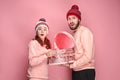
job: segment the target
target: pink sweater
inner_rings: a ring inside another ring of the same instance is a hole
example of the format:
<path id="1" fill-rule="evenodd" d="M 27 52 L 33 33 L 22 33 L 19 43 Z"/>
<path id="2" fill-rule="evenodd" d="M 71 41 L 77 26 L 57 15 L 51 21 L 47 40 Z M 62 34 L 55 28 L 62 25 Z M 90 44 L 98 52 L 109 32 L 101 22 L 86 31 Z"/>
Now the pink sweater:
<path id="1" fill-rule="evenodd" d="M 83 26 L 82 26 L 78 27 L 78 28 L 74 35 L 75 42 L 76 46 L 75 51 L 75 62 L 69 66 L 72 68 L 73 68 L 74 71 L 77 71 L 85 69 L 94 69 L 94 51 L 93 47 L 94 49 L 94 44 L 93 35 L 89 29 Z"/>
<path id="2" fill-rule="evenodd" d="M 48 53 L 48 50 L 44 47 L 43 47 L 35 40 L 31 40 L 28 46 L 29 46 L 29 61 L 28 76 L 30 78 L 36 78 L 47 79 L 48 77 L 48 69 L 47 60 L 47 56 L 45 55 L 47 51 Z"/>

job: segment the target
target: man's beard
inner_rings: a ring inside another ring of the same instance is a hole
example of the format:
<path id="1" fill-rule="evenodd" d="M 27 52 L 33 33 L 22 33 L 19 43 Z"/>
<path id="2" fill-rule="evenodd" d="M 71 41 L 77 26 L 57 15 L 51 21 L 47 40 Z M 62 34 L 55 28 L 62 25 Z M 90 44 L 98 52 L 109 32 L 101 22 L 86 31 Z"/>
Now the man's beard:
<path id="1" fill-rule="evenodd" d="M 76 30 L 78 27 L 80 23 L 79 21 L 78 21 L 75 27 L 71 27 L 69 24 L 69 28 L 72 30 Z"/>

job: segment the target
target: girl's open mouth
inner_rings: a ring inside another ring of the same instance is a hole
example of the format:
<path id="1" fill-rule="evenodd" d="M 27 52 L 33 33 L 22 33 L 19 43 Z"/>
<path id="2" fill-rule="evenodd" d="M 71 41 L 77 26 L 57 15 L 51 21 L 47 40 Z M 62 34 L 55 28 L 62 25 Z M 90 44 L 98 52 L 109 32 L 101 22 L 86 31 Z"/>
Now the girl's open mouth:
<path id="1" fill-rule="evenodd" d="M 44 36 L 44 34 L 39 34 L 42 36 Z"/>

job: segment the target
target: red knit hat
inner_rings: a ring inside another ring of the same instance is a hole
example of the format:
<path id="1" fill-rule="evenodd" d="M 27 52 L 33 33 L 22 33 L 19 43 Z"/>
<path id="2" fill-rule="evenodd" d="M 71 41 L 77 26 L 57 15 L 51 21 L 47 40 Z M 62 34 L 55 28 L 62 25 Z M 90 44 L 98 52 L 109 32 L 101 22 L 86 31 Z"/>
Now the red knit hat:
<path id="1" fill-rule="evenodd" d="M 71 9 L 67 12 L 66 18 L 68 19 L 69 14 L 70 15 L 74 15 L 80 19 L 81 21 L 81 11 L 80 13 L 78 5 L 72 5 Z"/>

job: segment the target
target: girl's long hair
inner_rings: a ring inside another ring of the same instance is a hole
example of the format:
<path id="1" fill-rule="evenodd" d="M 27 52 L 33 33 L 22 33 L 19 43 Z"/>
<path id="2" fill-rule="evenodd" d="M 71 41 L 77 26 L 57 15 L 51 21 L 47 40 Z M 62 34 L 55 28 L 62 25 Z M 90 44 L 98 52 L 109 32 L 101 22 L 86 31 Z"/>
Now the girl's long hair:
<path id="1" fill-rule="evenodd" d="M 44 42 L 40 39 L 38 35 L 36 33 L 35 40 L 37 40 L 40 44 L 42 46 L 46 45 L 46 49 L 51 49 L 51 46 L 50 41 L 46 36 Z"/>

